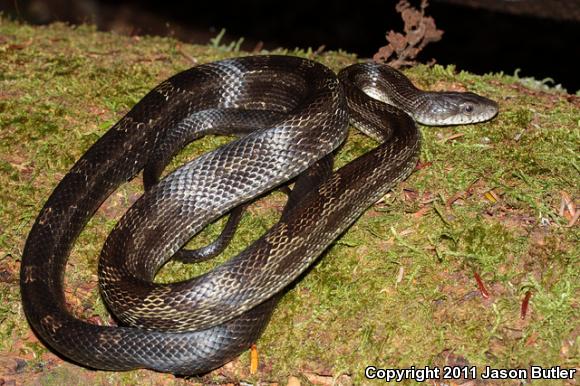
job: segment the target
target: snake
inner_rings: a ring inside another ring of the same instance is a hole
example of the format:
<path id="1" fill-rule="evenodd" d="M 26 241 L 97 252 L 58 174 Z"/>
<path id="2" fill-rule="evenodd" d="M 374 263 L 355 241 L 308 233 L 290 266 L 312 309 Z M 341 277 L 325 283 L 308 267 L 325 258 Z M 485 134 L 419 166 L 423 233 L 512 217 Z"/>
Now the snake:
<path id="1" fill-rule="evenodd" d="M 314 60 L 284 55 L 261 55 L 232 58 L 198 65 L 170 77 L 151 90 L 81 156 L 52 192 L 29 232 L 21 262 L 20 280 L 23 309 L 31 328 L 45 345 L 73 363 L 94 369 L 121 371 L 141 368 L 186 375 L 204 374 L 236 358 L 261 336 L 283 291 L 314 263 L 324 251 L 372 205 L 414 170 L 418 157 L 422 138 L 415 122 L 428 125 L 448 125 L 480 122 L 491 119 L 499 112 L 497 102 L 469 92 L 430 92 L 417 89 L 404 74 L 386 65 L 369 62 L 350 65 L 337 74 Z M 291 181 L 295 183 L 278 223 L 242 252 L 204 274 L 179 282 L 160 284 L 152 281 L 161 267 L 181 252 L 183 245 L 208 224 L 252 200 Z M 96 210 L 120 185 L 136 177 L 142 170 L 146 191 L 123 215 L 105 241 L 98 263 L 100 293 L 118 325 L 97 325 L 75 317 L 66 305 L 64 293 L 64 270 L 74 242 Z M 181 166 L 160 179 L 163 170 L 175 154 L 188 143 L 209 134 L 235 135 L 236 139 Z M 345 141 L 350 122 L 379 143 L 375 148 L 337 170 L 333 170 L 332 153 Z"/>

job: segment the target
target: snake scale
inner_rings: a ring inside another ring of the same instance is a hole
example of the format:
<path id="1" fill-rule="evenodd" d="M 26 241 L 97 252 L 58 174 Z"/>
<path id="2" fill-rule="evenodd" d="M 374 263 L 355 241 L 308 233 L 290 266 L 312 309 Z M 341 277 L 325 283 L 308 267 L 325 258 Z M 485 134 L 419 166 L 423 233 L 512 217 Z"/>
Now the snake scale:
<path id="1" fill-rule="evenodd" d="M 204 374 L 236 357 L 258 339 L 285 287 L 307 269 L 323 251 L 369 207 L 412 171 L 417 161 L 421 140 L 413 119 L 426 124 L 456 124 L 490 120 L 497 112 L 497 103 L 471 93 L 439 93 L 418 91 L 402 73 L 381 64 L 365 63 L 349 66 L 336 75 L 320 63 L 296 57 L 275 55 L 242 57 L 199 65 L 171 77 L 152 90 L 82 156 L 53 191 L 36 220 L 27 239 L 21 265 L 21 292 L 24 310 L 31 326 L 45 344 L 73 362 L 92 368 L 111 370 L 146 368 L 179 374 Z M 158 270 L 193 236 L 211 222 L 240 205 L 296 177 L 296 182 L 280 221 L 244 251 L 209 272 L 186 281 L 162 285 L 151 282 Z M 125 214 L 106 240 L 99 262 L 99 282 L 103 298 L 121 326 L 98 326 L 76 318 L 66 307 L 63 284 L 65 265 L 75 239 L 102 202 L 121 184 L 133 178 L 143 169 L 147 191 Z M 189 162 L 156 183 L 165 165 L 185 144 L 207 134 L 236 134 L 239 138 Z M 349 121 L 381 144 L 333 173 L 328 158 L 346 137 Z"/>

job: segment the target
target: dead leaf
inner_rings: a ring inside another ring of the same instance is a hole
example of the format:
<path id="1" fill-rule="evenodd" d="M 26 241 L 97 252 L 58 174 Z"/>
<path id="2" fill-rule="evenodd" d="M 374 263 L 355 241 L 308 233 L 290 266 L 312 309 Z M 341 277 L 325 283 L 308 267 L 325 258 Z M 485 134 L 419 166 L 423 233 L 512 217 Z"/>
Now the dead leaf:
<path id="1" fill-rule="evenodd" d="M 288 379 L 288 381 L 287 386 L 300 386 L 301 384 L 300 380 L 297 377 L 291 376 Z"/>

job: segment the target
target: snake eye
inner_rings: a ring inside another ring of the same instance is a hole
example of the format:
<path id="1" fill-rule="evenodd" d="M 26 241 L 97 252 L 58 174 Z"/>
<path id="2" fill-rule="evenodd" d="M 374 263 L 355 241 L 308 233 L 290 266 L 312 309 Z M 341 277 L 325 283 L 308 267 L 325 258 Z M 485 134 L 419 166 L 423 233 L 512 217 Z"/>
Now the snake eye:
<path id="1" fill-rule="evenodd" d="M 464 106 L 464 111 L 469 113 L 473 111 L 473 106 L 470 104 L 468 104 Z"/>

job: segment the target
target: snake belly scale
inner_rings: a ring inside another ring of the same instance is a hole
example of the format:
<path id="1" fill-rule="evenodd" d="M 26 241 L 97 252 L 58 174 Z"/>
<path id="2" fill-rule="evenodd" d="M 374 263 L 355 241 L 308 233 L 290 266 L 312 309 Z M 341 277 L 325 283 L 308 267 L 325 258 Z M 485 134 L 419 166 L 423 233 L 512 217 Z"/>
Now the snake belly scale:
<path id="1" fill-rule="evenodd" d="M 92 368 L 110 370 L 144 368 L 180 374 L 204 374 L 236 357 L 260 337 L 284 288 L 313 263 L 318 256 L 371 205 L 411 172 L 419 155 L 420 136 L 412 117 L 427 124 L 471 123 L 490 119 L 498 112 L 496 103 L 471 93 L 427 93 L 417 90 L 403 75 L 388 67 L 370 63 L 350 66 L 337 75 L 317 62 L 290 56 L 252 56 L 200 65 L 175 75 L 152 90 L 82 156 L 51 194 L 31 229 L 24 250 L 21 268 L 21 291 L 24 310 L 31 326 L 46 345 L 74 362 Z M 204 275 L 182 282 L 162 285 L 151 282 L 159 268 L 205 225 L 251 199 L 317 167 L 345 138 L 349 120 L 381 145 L 313 184 L 299 197 L 293 193 L 279 222 L 246 250 Z M 235 133 L 241 137 L 182 166 L 151 187 L 125 214 L 105 242 L 99 263 L 99 282 L 104 299 L 122 326 L 99 326 L 77 319 L 66 308 L 63 286 L 64 268 L 73 243 L 97 208 L 117 187 L 146 168 L 144 177 L 159 175 L 159 169 L 182 144 L 209 133 Z"/>

